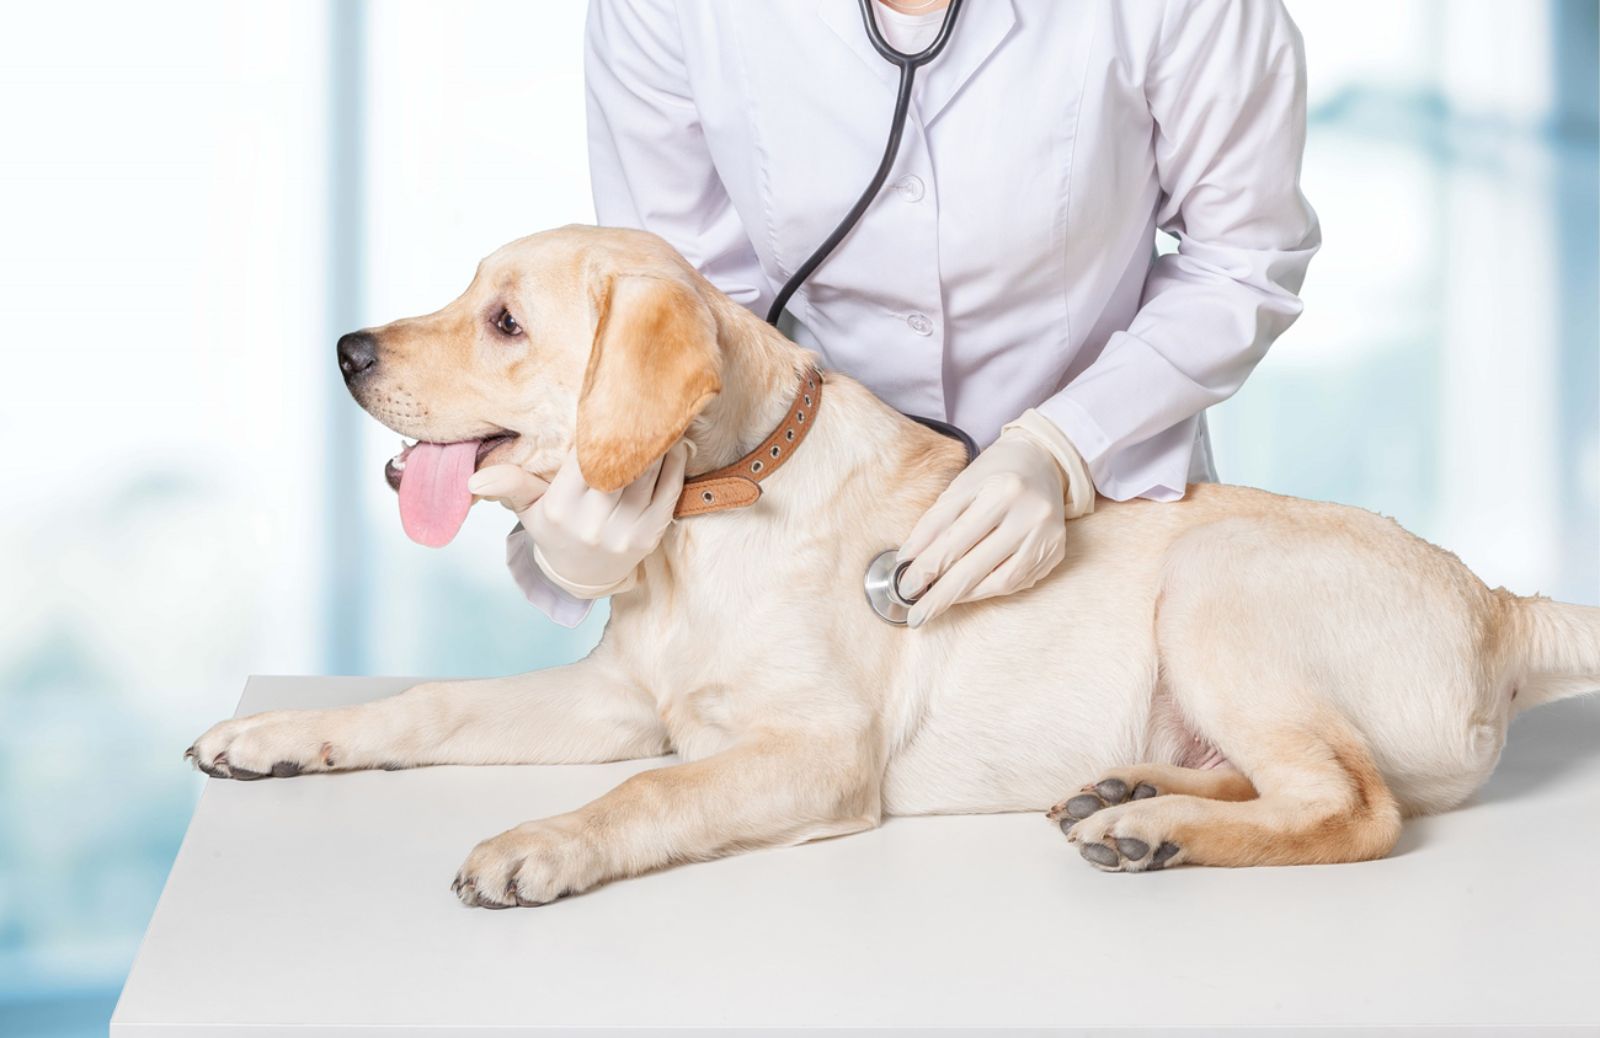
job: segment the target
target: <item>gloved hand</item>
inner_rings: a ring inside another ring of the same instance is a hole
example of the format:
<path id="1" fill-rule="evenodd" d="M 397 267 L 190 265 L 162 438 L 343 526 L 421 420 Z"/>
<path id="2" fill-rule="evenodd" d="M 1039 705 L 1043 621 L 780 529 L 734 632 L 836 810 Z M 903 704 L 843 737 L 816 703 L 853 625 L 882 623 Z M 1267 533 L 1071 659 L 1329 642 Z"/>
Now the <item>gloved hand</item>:
<path id="1" fill-rule="evenodd" d="M 1016 423 L 1006 426 L 1000 437 L 960 473 L 918 522 L 898 552 L 898 560 L 913 560 L 899 579 L 900 592 L 911 599 L 923 593 L 908 614 L 908 626 L 919 627 L 955 604 L 1004 595 L 1028 588 L 1050 573 L 1065 557 L 1066 519 L 1093 509 L 1093 491 L 1084 463 L 1062 434 L 1039 415 L 1031 411 Z M 1071 487 L 1069 473 L 1077 473 L 1082 485 Z"/>
<path id="2" fill-rule="evenodd" d="M 515 465 L 499 464 L 479 470 L 468 480 L 467 487 L 470 492 L 483 499 L 496 501 L 518 516 L 519 520 L 543 495 L 549 488 L 549 482 Z"/>
<path id="3" fill-rule="evenodd" d="M 622 591 L 631 586 L 636 567 L 657 545 L 671 521 L 684 479 L 689 447 L 680 441 L 631 484 L 611 494 L 593 490 L 584 482 L 575 453 L 569 454 L 546 489 L 540 490 L 541 480 L 514 466 L 491 466 L 474 475 L 467 485 L 475 495 L 499 500 L 517 513 L 533 546 L 533 559 L 550 582 L 578 598 L 594 599 Z"/>

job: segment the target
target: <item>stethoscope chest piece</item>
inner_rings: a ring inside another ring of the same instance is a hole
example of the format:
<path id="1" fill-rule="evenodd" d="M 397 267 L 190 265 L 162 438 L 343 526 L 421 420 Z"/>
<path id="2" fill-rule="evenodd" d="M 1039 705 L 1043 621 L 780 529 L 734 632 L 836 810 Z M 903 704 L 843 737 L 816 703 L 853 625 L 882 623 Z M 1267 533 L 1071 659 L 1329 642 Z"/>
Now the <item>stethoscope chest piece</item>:
<path id="1" fill-rule="evenodd" d="M 896 549 L 889 549 L 874 557 L 867 568 L 864 580 L 864 588 L 867 600 L 875 613 L 884 621 L 897 626 L 906 626 L 909 611 L 916 599 L 908 599 L 901 594 L 898 585 L 899 579 L 910 562 L 898 563 Z"/>

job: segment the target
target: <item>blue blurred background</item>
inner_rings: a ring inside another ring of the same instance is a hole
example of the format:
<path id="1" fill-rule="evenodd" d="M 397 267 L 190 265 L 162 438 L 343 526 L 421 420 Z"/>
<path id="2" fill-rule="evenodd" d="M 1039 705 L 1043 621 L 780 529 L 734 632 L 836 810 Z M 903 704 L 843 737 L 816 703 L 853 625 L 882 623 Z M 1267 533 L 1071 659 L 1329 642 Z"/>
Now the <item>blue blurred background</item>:
<path id="1" fill-rule="evenodd" d="M 347 400 L 331 360 L 336 333 L 448 302 L 491 248 L 528 230 L 589 219 L 579 46 L 584 6 L 571 0 L 149 2 L 8 7 L 0 64 L 0 473 L 0 1034 L 101 1034 L 201 784 L 178 756 L 196 733 L 231 710 L 247 673 L 500 674 L 571 659 L 594 642 L 602 616 L 563 632 L 526 607 L 500 567 L 506 514 L 481 507 L 449 550 L 432 553 L 406 542 L 379 469 L 396 444 Z M 1303 181 L 1327 236 L 1305 290 L 1307 310 L 1240 395 L 1212 415 L 1224 479 L 1374 508 L 1456 551 L 1491 584 L 1600 603 L 1600 333 L 1597 329 L 1597 6 L 1594 0 L 1296 0 L 1310 65 L 1311 131 Z"/>

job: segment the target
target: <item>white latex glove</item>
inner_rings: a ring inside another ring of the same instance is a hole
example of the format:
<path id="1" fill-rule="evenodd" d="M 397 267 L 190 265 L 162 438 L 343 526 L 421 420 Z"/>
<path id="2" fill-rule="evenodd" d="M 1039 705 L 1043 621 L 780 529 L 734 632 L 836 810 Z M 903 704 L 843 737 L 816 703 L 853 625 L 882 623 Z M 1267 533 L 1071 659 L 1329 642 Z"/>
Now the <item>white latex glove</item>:
<path id="1" fill-rule="evenodd" d="M 611 494 L 591 489 L 584 481 L 574 453 L 568 455 L 547 488 L 540 494 L 529 476 L 513 466 L 492 466 L 475 475 L 468 486 L 478 496 L 496 498 L 516 510 L 533 545 L 533 560 L 554 585 L 579 598 L 594 599 L 630 588 L 637 564 L 655 549 L 670 522 L 682 487 L 689 450 L 681 441 L 630 484 Z"/>
<path id="2" fill-rule="evenodd" d="M 955 604 L 1004 595 L 1030 587 L 1052 571 L 1064 559 L 1067 479 L 1054 454 L 1025 430 L 1010 425 L 957 476 L 915 526 L 897 553 L 899 561 L 913 560 L 898 581 L 901 593 L 911 599 L 926 590 L 909 612 L 907 624 L 915 629 Z"/>
<path id="3" fill-rule="evenodd" d="M 468 491 L 481 498 L 496 501 L 518 516 L 520 521 L 549 488 L 549 484 L 541 478 L 515 465 L 499 464 L 477 471 L 468 481 Z"/>

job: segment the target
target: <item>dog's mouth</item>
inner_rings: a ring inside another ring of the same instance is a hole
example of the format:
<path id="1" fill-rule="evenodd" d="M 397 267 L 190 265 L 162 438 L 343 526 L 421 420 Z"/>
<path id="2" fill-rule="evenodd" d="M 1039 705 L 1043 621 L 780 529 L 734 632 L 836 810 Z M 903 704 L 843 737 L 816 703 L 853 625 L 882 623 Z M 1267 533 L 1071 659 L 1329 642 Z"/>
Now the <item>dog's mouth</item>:
<path id="1" fill-rule="evenodd" d="M 445 443 L 427 442 L 403 443 L 401 451 L 385 464 L 385 479 L 398 492 L 402 526 L 412 540 L 429 547 L 443 547 L 456 536 L 474 500 L 466 483 L 494 452 L 518 439 L 518 433 L 500 432 L 483 438 Z"/>

